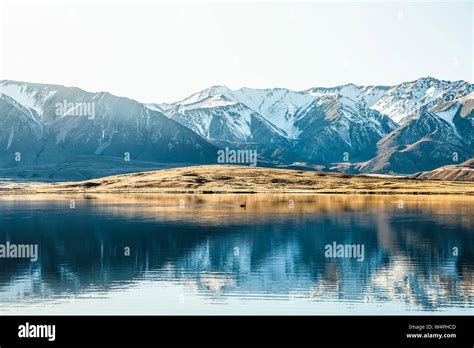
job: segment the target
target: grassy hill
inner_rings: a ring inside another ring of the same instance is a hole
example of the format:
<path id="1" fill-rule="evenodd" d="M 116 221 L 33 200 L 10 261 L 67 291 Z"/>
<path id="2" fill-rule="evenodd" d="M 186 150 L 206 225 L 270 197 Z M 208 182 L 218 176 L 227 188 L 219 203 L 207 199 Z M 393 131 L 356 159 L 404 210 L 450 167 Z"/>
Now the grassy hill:
<path id="1" fill-rule="evenodd" d="M 322 172 L 313 172 L 297 170 L 260 168 L 241 166 L 219 165 L 208 165 L 169 169 L 111 176 L 98 179 L 77 182 L 45 184 L 41 183 L 5 184 L 0 187 L 0 193 L 78 193 L 82 192 L 91 193 L 126 193 L 130 192 L 145 193 L 298 193 L 339 193 L 388 194 L 474 194 L 474 182 L 463 182 L 428 180 L 385 176 L 354 175 Z"/>

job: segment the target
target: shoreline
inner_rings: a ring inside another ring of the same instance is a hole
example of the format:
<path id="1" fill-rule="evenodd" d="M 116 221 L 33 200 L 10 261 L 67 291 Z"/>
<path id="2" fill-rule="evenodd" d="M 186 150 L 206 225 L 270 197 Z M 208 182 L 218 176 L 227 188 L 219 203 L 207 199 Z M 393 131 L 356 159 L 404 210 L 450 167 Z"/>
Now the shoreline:
<path id="1" fill-rule="evenodd" d="M 361 195 L 365 196 L 369 195 L 392 196 L 404 195 L 417 196 L 440 196 L 444 195 L 459 196 L 474 196 L 474 192 L 448 191 L 441 191 L 437 192 L 431 191 L 393 191 L 389 192 L 385 191 L 217 191 L 213 192 L 205 191 L 155 191 L 151 190 L 145 191 L 63 191 L 32 191 L 24 190 L 18 191 L 14 190 L 0 191 L 0 196 L 25 195 L 23 196 L 34 195 L 42 195 L 46 194 L 65 195 L 92 194 L 107 195 L 130 194 L 135 194 L 146 195 L 150 194 L 169 195 L 179 194 L 182 195 L 260 195 L 258 194 L 267 195 Z"/>
<path id="2" fill-rule="evenodd" d="M 448 181 L 410 178 L 404 177 L 387 177 L 296 170 L 226 165 L 203 165 L 116 175 L 76 182 L 43 183 L 39 182 L 25 183 L 13 183 L 5 182 L 0 188 L 0 196 L 20 194 L 26 195 L 45 194 L 86 194 L 90 193 L 105 194 L 194 194 L 211 195 L 234 194 L 294 194 L 381 195 L 461 195 L 470 196 L 474 195 L 474 182 L 464 181 Z"/>

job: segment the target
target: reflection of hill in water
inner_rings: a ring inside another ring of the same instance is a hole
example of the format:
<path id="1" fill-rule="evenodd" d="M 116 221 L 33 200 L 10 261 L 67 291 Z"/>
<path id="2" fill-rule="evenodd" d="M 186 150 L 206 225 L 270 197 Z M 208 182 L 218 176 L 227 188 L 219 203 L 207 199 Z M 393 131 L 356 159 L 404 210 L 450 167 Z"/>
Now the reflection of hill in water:
<path id="1" fill-rule="evenodd" d="M 104 292 L 129 286 L 139 279 L 170 280 L 182 283 L 206 296 L 218 299 L 225 296 L 311 297 L 315 300 L 364 301 L 396 301 L 428 309 L 457 306 L 474 307 L 474 255 L 471 246 L 473 242 L 472 198 L 367 196 L 171 196 L 140 197 L 134 196 L 76 197 L 76 209 L 68 209 L 71 197 L 53 196 L 31 196 L 22 200 L 7 197 L 0 199 L 0 242 L 39 243 L 41 261 L 36 263 L 0 260 L 0 302 L 13 302 L 35 297 L 44 298 L 70 296 L 95 291 Z M 323 245 L 334 242 L 365 244 L 365 263 L 352 259 L 325 259 Z M 125 246 L 131 247 L 131 257 L 123 256 Z M 459 247 L 459 257 L 452 256 L 452 247 Z M 399 208 L 399 199 L 403 199 L 403 209 Z"/>

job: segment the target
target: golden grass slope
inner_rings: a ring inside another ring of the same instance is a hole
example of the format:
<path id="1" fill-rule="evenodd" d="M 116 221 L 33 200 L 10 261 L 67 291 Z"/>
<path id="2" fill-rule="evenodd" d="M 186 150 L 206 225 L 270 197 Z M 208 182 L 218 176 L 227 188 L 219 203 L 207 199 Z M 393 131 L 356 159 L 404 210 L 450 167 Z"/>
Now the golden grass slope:
<path id="1" fill-rule="evenodd" d="M 412 177 L 419 179 L 441 180 L 460 181 L 469 181 L 474 182 L 474 158 L 473 158 L 463 163 L 458 165 L 449 165 L 438 168 L 432 171 L 416 173 Z"/>
<path id="2" fill-rule="evenodd" d="M 81 192 L 92 193 L 249 193 L 325 193 L 410 194 L 474 194 L 474 182 L 461 182 L 426 180 L 391 177 L 369 176 L 321 172 L 314 172 L 284 169 L 257 168 L 253 167 L 228 165 L 205 165 L 119 175 L 79 182 L 48 184 L 41 184 L 5 185 L 0 189 L 0 193 L 77 193 Z"/>

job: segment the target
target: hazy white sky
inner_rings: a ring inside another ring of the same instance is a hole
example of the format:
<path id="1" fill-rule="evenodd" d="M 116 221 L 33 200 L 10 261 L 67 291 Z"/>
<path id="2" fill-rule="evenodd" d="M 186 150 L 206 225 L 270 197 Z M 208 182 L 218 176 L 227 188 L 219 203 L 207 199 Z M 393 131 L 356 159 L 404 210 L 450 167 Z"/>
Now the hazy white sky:
<path id="1" fill-rule="evenodd" d="M 226 85 L 232 88 L 249 87 L 284 87 L 300 90 L 315 86 L 330 86 L 352 82 L 358 84 L 393 84 L 427 75 L 443 79 L 473 81 L 473 31 L 474 11 L 472 2 L 398 3 L 323 3 L 251 3 L 123 3 L 118 4 L 93 2 L 78 4 L 44 3 L 27 4 L 14 1 L 5 3 L 1 6 L 0 78 L 75 86 L 91 91 L 105 91 L 147 102 L 166 102 L 178 100 L 212 85 Z"/>

